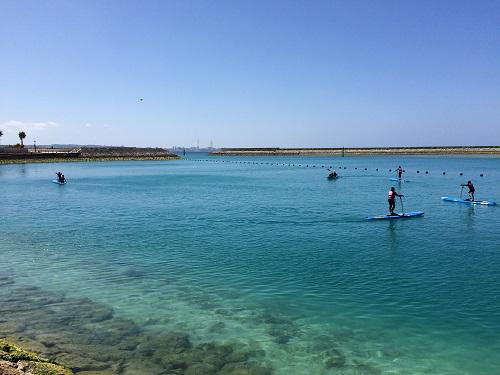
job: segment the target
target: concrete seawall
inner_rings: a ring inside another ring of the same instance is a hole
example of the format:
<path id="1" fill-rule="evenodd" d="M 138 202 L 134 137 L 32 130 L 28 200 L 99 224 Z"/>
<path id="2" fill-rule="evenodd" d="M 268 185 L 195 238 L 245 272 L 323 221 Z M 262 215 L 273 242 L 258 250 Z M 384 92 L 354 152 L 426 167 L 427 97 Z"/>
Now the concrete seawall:
<path id="1" fill-rule="evenodd" d="M 369 148 L 224 148 L 216 152 L 210 154 L 214 155 L 265 156 L 300 155 L 309 156 L 326 156 L 330 155 L 334 156 L 363 155 L 453 155 L 476 154 L 483 154 L 500 155 L 500 146 L 443 146 L 441 147 L 391 147 Z"/>

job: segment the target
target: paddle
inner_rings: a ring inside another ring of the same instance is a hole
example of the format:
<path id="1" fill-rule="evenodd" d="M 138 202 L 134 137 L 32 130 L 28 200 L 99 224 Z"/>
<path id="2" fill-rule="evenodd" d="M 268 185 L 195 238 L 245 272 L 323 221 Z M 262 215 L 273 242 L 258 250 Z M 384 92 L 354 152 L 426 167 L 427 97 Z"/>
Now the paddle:
<path id="1" fill-rule="evenodd" d="M 464 186 L 462 184 L 461 187 L 460 199 L 462 199 L 462 195 Z"/>
<path id="2" fill-rule="evenodd" d="M 403 196 L 399 195 L 400 201 L 402 208 L 402 216 L 404 216 L 404 209 L 402 197 Z"/>

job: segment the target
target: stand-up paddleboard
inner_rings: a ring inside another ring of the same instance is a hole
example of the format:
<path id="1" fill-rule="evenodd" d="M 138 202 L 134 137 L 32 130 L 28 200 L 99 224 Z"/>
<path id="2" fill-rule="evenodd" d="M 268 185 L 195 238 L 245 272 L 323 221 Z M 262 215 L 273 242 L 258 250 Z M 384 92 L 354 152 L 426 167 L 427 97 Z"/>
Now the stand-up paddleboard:
<path id="1" fill-rule="evenodd" d="M 442 197 L 441 199 L 445 201 L 463 203 L 471 205 L 479 205 L 494 206 L 498 204 L 496 202 L 482 201 L 475 200 L 475 201 L 466 200 L 458 198 L 448 197 Z"/>
<path id="2" fill-rule="evenodd" d="M 408 218 L 419 217 L 424 215 L 424 212 L 420 211 L 412 211 L 401 214 L 393 215 L 389 215 L 369 216 L 365 218 L 368 220 L 383 220 L 400 219 L 404 219 Z"/>
<path id="3" fill-rule="evenodd" d="M 60 185 L 64 185 L 67 183 L 65 182 L 61 182 L 57 180 L 52 180 L 53 183 Z"/>
<path id="4" fill-rule="evenodd" d="M 410 180 L 405 179 L 393 178 L 389 178 L 390 181 L 393 181 L 401 183 L 402 182 L 410 182 Z"/>

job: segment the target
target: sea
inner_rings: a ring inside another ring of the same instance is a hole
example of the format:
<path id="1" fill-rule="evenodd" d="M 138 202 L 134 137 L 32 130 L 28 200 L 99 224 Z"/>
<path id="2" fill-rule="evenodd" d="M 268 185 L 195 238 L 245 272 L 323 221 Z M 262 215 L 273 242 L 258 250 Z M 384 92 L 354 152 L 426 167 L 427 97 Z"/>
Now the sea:
<path id="1" fill-rule="evenodd" d="M 81 373 L 117 374 L 500 374 L 500 206 L 476 206 L 442 201 L 441 196 L 466 197 L 466 189 L 460 187 L 470 179 L 476 187 L 476 199 L 500 202 L 500 158 L 491 156 L 293 156 L 273 157 L 188 155 L 182 160 L 51 163 L 0 165 L 0 337 L 7 337 Z M 397 204 L 396 212 L 425 211 L 423 218 L 371 221 L 365 217 L 388 213 L 387 192 L 392 187 L 405 196 Z M 52 183 L 58 170 L 64 173 L 69 183 L 63 186 Z M 405 170 L 403 182 L 391 181 L 399 164 Z M 336 181 L 325 178 L 333 169 L 341 176 Z"/>

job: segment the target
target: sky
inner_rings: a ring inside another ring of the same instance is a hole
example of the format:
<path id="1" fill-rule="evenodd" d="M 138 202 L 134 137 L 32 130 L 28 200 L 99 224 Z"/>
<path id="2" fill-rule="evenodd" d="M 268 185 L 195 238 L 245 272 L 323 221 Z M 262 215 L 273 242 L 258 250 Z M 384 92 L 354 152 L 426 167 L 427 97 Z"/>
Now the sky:
<path id="1" fill-rule="evenodd" d="M 358 147 L 381 146 L 500 145 L 500 1 L 424 0 L 414 1 L 226 0 L 119 0 L 0 0 L 0 129 L 5 134 L 0 140 L 4 145 L 18 143 L 17 132 L 26 131 L 26 144 L 56 144 L 60 143 L 171 147 L 192 145 L 224 147 Z"/>

